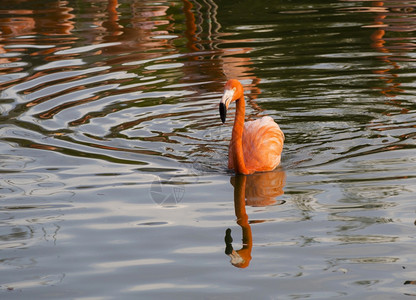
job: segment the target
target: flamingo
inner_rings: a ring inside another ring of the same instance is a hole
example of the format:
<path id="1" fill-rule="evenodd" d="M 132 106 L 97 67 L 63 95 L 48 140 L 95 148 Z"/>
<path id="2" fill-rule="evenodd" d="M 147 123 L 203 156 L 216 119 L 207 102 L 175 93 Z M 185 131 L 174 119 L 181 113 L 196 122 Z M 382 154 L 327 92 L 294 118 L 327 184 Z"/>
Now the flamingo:
<path id="1" fill-rule="evenodd" d="M 229 79 L 226 84 L 224 91 L 219 107 L 219 111 L 222 123 L 225 122 L 227 110 L 231 102 L 236 102 L 236 110 L 234 123 L 232 132 L 232 136 L 229 147 L 228 168 L 233 170 L 237 173 L 247 175 L 256 172 L 262 172 L 274 170 L 280 163 L 284 140 L 284 135 L 279 126 L 271 117 L 267 116 L 261 118 L 253 121 L 244 122 L 245 116 L 245 104 L 243 88 L 240 82 L 234 79 Z"/>

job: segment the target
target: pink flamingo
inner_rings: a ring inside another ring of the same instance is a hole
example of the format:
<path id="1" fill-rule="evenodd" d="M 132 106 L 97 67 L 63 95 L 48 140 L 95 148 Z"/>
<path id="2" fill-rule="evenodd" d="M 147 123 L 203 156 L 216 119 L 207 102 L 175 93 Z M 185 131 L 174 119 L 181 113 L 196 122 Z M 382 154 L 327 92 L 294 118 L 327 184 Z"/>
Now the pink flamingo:
<path id="1" fill-rule="evenodd" d="M 240 82 L 234 79 L 231 79 L 226 83 L 224 92 L 219 107 L 220 116 L 223 123 L 225 122 L 227 109 L 231 102 L 236 102 L 236 112 L 229 149 L 228 169 L 234 169 L 236 173 L 243 174 L 251 174 L 255 172 L 259 172 L 270 171 L 276 168 L 280 163 L 284 140 L 284 135 L 277 123 L 271 117 L 267 116 L 257 120 L 245 122 L 245 104 L 243 88 Z"/>

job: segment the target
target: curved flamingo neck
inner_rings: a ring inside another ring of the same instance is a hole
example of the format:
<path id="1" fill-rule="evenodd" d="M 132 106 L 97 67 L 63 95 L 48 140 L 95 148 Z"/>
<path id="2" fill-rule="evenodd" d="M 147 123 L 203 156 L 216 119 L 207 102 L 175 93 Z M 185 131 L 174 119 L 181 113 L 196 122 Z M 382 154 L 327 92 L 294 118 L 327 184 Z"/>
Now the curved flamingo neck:
<path id="1" fill-rule="evenodd" d="M 245 104 L 244 95 L 240 95 L 242 96 L 236 101 L 236 111 L 234 123 L 232 132 L 231 147 L 233 147 L 233 153 L 234 155 L 233 159 L 235 171 L 236 173 L 245 174 L 250 174 L 246 167 L 244 159 L 242 138 L 243 134 L 244 127 L 245 111 Z"/>

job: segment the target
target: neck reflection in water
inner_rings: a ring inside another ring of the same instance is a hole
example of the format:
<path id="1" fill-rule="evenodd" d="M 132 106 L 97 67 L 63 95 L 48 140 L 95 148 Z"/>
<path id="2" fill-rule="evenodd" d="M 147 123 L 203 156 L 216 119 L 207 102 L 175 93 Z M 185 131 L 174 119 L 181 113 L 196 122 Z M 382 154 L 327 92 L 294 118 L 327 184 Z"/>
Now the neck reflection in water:
<path id="1" fill-rule="evenodd" d="M 225 250 L 225 254 L 229 256 L 231 264 L 239 268 L 246 268 L 249 264 L 251 260 L 251 254 L 253 242 L 250 224 L 246 210 L 246 205 L 258 207 L 262 206 L 277 205 L 283 204 L 284 200 L 279 202 L 276 198 L 284 193 L 283 188 L 285 184 L 285 172 L 281 170 L 276 170 L 272 172 L 258 173 L 250 175 L 236 175 L 232 177 L 230 181 L 234 188 L 234 204 L 237 223 L 242 229 L 242 248 L 239 250 L 234 250 L 232 244 L 233 240 L 231 236 L 231 228 L 226 229 L 225 242 L 226 246 Z"/>

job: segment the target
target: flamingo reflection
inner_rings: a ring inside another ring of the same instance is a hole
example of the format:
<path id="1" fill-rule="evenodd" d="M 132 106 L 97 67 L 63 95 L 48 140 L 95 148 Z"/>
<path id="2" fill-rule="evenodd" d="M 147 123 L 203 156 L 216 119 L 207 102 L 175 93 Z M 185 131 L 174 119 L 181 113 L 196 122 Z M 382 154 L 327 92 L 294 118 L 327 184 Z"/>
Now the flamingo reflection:
<path id="1" fill-rule="evenodd" d="M 246 210 L 246 205 L 259 207 L 260 206 L 278 205 L 284 203 L 284 201 L 279 202 L 275 198 L 284 194 L 283 189 L 285 182 L 285 172 L 281 170 L 277 170 L 272 172 L 258 173 L 247 176 L 241 174 L 231 177 L 230 181 L 234 188 L 234 204 L 237 223 L 242 229 L 242 248 L 239 250 L 234 250 L 232 244 L 231 228 L 226 229 L 225 241 L 226 247 L 225 252 L 230 258 L 231 264 L 239 268 L 244 268 L 248 267 L 251 260 L 251 255 L 253 243 L 251 227 Z M 258 220 L 256 223 L 263 222 Z"/>

